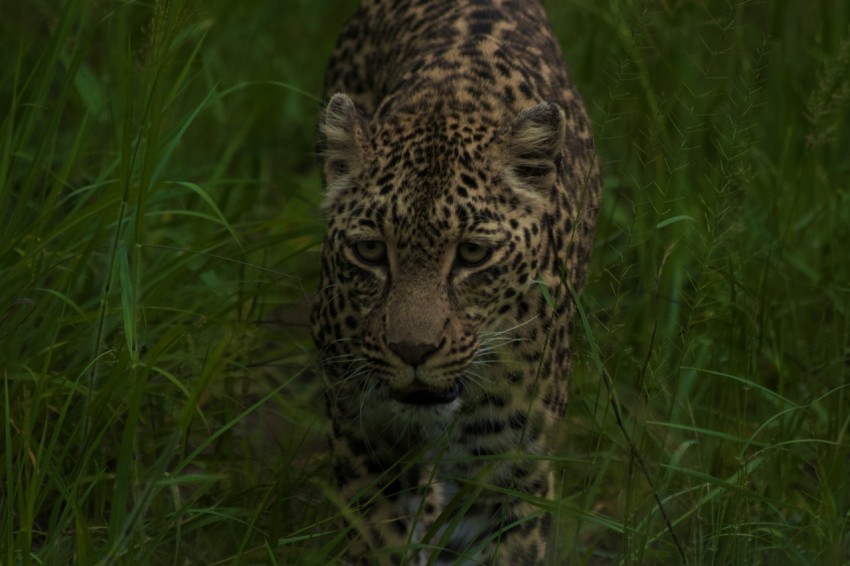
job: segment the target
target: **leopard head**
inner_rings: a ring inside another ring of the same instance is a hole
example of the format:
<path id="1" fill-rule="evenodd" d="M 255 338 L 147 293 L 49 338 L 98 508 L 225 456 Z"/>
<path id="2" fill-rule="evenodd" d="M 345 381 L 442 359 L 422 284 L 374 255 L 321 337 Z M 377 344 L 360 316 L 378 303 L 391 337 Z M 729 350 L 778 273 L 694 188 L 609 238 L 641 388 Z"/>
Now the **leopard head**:
<path id="1" fill-rule="evenodd" d="M 443 418 L 462 409 L 465 400 L 505 386 L 514 344 L 523 340 L 537 315 L 531 295 L 541 292 L 536 281 L 544 253 L 547 208 L 551 205 L 565 137 L 565 118 L 559 107 L 545 102 L 506 118 L 503 124 L 442 105 L 397 105 L 394 111 L 379 111 L 367 118 L 344 93 L 331 98 L 320 125 L 325 191 L 323 206 L 328 225 L 323 251 L 321 288 L 314 312 L 314 337 L 323 354 L 323 369 L 331 398 L 345 398 L 361 419 L 372 413 L 385 424 L 387 410 L 412 422 Z"/>

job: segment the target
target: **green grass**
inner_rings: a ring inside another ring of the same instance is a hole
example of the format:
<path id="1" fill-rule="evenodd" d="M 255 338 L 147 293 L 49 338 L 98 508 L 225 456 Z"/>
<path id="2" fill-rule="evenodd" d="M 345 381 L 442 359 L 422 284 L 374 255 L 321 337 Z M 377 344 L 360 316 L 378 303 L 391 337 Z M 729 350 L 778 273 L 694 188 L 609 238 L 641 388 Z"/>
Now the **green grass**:
<path id="1" fill-rule="evenodd" d="M 0 460 L 0 564 L 96 564 L 328 563 L 336 553 L 338 534 L 330 520 L 341 511 L 326 483 L 321 406 L 303 314 L 315 284 L 322 224 L 316 210 L 321 191 L 312 150 L 323 68 L 342 23 L 354 8 L 351 2 L 134 2 L 69 0 L 6 5 L 0 27 L 0 362 L 3 396 Z M 557 555 L 573 564 L 639 564 L 688 562 L 696 564 L 837 564 L 850 562 L 850 324 L 850 6 L 843 3 L 575 1 L 549 3 L 549 11 L 593 120 L 605 177 L 605 192 L 588 286 L 582 296 L 571 401 L 556 459 L 563 498 L 555 502 Z"/>

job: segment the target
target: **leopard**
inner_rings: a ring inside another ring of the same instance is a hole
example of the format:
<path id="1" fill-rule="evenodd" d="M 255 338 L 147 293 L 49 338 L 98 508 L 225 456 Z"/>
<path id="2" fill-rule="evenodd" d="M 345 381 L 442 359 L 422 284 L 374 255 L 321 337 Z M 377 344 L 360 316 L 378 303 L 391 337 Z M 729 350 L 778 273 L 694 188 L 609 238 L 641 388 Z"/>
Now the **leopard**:
<path id="1" fill-rule="evenodd" d="M 318 129 L 317 153 L 323 181 L 321 209 L 326 226 L 321 254 L 320 281 L 311 316 L 312 336 L 318 351 L 331 448 L 329 468 L 345 538 L 342 560 L 352 564 L 540 564 L 546 562 L 555 493 L 551 445 L 563 427 L 572 362 L 572 339 L 577 297 L 584 285 L 601 193 L 601 175 L 589 116 L 571 78 L 542 2 L 535 0 L 364 0 L 345 26 L 327 66 Z"/>

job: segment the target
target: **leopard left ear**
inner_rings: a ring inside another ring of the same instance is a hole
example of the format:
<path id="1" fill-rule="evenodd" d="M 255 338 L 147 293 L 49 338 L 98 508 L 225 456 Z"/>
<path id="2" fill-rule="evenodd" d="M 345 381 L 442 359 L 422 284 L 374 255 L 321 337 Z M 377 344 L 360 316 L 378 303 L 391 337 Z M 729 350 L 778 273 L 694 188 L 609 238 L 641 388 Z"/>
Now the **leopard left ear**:
<path id="1" fill-rule="evenodd" d="M 544 204 L 548 201 L 549 191 L 554 184 L 565 138 L 566 121 L 563 110 L 556 104 L 544 102 L 532 108 L 521 111 L 513 121 L 507 133 L 505 152 L 506 159 L 504 172 L 508 182 L 515 190 L 526 195 L 532 200 Z"/>

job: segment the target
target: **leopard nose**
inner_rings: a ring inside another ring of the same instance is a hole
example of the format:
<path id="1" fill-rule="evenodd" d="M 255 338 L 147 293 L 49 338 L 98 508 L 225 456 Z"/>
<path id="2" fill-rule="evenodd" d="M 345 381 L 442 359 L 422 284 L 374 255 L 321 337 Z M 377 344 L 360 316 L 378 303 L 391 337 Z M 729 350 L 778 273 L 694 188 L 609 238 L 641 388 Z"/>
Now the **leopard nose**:
<path id="1" fill-rule="evenodd" d="M 418 366 L 423 364 L 432 354 L 438 350 L 441 344 L 429 344 L 405 342 L 396 342 L 394 343 L 388 343 L 389 349 L 398 356 L 405 363 L 411 366 Z"/>

